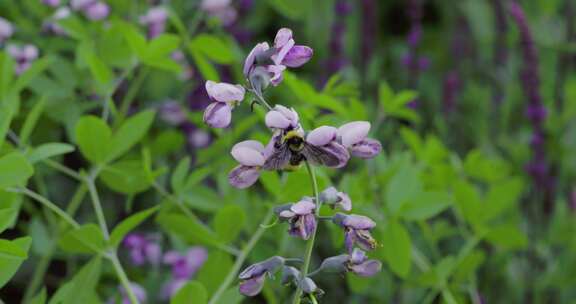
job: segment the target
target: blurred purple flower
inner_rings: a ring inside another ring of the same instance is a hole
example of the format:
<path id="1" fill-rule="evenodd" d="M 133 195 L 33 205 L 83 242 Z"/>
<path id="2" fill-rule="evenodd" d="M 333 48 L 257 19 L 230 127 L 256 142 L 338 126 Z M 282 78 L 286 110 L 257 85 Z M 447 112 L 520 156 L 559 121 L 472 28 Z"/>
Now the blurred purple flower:
<path id="1" fill-rule="evenodd" d="M 93 21 L 101 20 L 105 18 L 109 15 L 110 11 L 110 7 L 104 2 L 97 0 L 71 0 L 70 5 L 73 10 L 80 11 L 89 19 Z"/>
<path id="2" fill-rule="evenodd" d="M 317 224 L 315 214 L 316 205 L 310 197 L 305 197 L 298 202 L 293 204 L 289 204 L 277 207 L 275 210 L 280 219 L 288 221 L 290 225 L 289 232 L 290 235 L 301 238 L 305 240 L 309 239 L 316 229 Z"/>
<path id="3" fill-rule="evenodd" d="M 37 59 L 39 54 L 39 50 L 36 46 L 29 44 L 20 47 L 13 45 L 8 45 L 7 50 L 8 54 L 16 61 L 16 65 L 15 70 L 16 74 L 19 75 L 26 71 L 31 65 L 33 61 Z"/>
<path id="4" fill-rule="evenodd" d="M 177 101 L 169 100 L 161 104 L 159 109 L 159 113 L 162 120 L 172 125 L 180 125 L 188 120 L 185 112 Z"/>
<path id="5" fill-rule="evenodd" d="M 170 281 L 163 286 L 162 290 L 162 298 L 166 299 L 174 295 L 188 280 L 192 278 L 205 262 L 208 257 L 208 253 L 206 249 L 202 247 L 190 247 L 185 254 L 175 251 L 166 252 L 163 257 L 163 263 L 172 266 L 171 275 L 172 275 Z"/>
<path id="6" fill-rule="evenodd" d="M 194 71 L 192 67 L 188 62 L 183 52 L 179 50 L 176 50 L 178 51 L 174 51 L 171 55 L 171 58 L 177 62 L 178 64 L 182 66 L 183 70 L 181 74 L 179 75 L 179 79 L 185 81 L 192 79 L 194 75 Z"/>
<path id="7" fill-rule="evenodd" d="M 9 21 L 1 17 L 0 18 L 0 44 L 1 44 L 6 40 L 12 36 L 14 31 L 13 26 Z"/>
<path id="8" fill-rule="evenodd" d="M 456 70 L 451 70 L 445 75 L 443 83 L 443 101 L 444 109 L 445 113 L 450 113 L 455 110 L 456 102 L 457 97 L 461 88 L 461 80 L 459 74 Z"/>
<path id="9" fill-rule="evenodd" d="M 335 187 L 329 187 L 320 193 L 320 200 L 322 203 L 327 205 L 334 209 L 339 208 L 344 211 L 351 211 L 352 207 L 352 203 L 350 198 L 347 194 L 343 192 L 339 192 Z"/>
<path id="10" fill-rule="evenodd" d="M 142 265 L 147 262 L 153 265 L 159 264 L 161 257 L 161 249 L 158 243 L 154 241 L 142 234 L 136 233 L 132 233 L 127 235 L 123 242 L 124 246 L 128 248 L 129 252 L 130 259 L 133 264 L 138 266 Z"/>
<path id="11" fill-rule="evenodd" d="M 147 301 L 147 294 L 145 289 L 137 283 L 131 282 L 130 287 L 132 291 L 136 297 L 139 302 L 144 303 Z M 122 304 L 131 304 L 131 302 L 124 287 L 120 285 L 119 289 L 122 299 Z"/>
<path id="12" fill-rule="evenodd" d="M 165 8 L 161 6 L 156 6 L 158 7 L 153 7 L 149 9 L 145 15 L 140 16 L 139 20 L 142 25 L 147 26 L 148 30 L 148 38 L 154 38 L 161 34 L 165 32 L 166 22 L 168 17 L 168 13 Z"/>
<path id="13" fill-rule="evenodd" d="M 355 243 L 363 250 L 372 250 L 376 248 L 377 243 L 370 233 L 370 231 L 377 225 L 374 221 L 365 216 L 352 214 L 348 215 L 340 213 L 336 213 L 333 218 L 334 223 L 345 229 L 345 243 L 348 253 L 352 253 Z"/>
<path id="14" fill-rule="evenodd" d="M 42 3 L 48 6 L 55 7 L 59 6 L 60 4 L 60 0 L 42 0 Z"/>
<path id="15" fill-rule="evenodd" d="M 274 256 L 266 260 L 252 265 L 248 267 L 240 273 L 238 277 L 241 280 L 239 288 L 240 292 L 241 293 L 246 296 L 254 296 L 258 294 L 262 290 L 265 280 L 266 275 L 270 275 L 280 267 L 284 264 L 284 259 L 278 256 Z"/>
<path id="16" fill-rule="evenodd" d="M 67 7 L 59 7 L 54 13 L 50 19 L 46 21 L 43 25 L 43 29 L 48 32 L 56 35 L 60 35 L 62 36 L 66 34 L 65 30 L 57 23 L 59 21 L 68 18 L 71 14 L 70 9 Z"/>
<path id="17" fill-rule="evenodd" d="M 231 0 L 202 0 L 200 7 L 201 9 L 211 16 L 219 19 L 222 23 L 222 24 L 226 26 L 231 24 L 237 19 L 238 13 L 235 8 L 231 6 Z"/>

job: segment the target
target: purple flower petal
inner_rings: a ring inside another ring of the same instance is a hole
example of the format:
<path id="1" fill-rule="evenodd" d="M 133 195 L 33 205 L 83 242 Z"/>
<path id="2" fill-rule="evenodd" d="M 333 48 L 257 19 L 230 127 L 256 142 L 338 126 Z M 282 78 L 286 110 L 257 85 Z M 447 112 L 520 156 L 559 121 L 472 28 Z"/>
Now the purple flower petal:
<path id="1" fill-rule="evenodd" d="M 345 124 L 338 129 L 338 135 L 341 139 L 341 143 L 346 147 L 349 147 L 365 139 L 370 129 L 370 123 L 365 121 L 356 121 Z"/>
<path id="2" fill-rule="evenodd" d="M 342 221 L 342 225 L 358 230 L 372 229 L 377 225 L 374 221 L 367 217 L 362 215 L 357 215 L 351 214 L 353 215 L 346 215 Z"/>
<path id="3" fill-rule="evenodd" d="M 358 157 L 365 159 L 373 158 L 381 152 L 382 148 L 381 144 L 378 140 L 366 138 L 353 145 L 350 150 L 352 155 Z"/>
<path id="4" fill-rule="evenodd" d="M 260 175 L 260 171 L 256 167 L 252 167 L 241 165 L 239 165 L 232 170 L 229 174 L 228 178 L 231 185 L 237 188 L 242 189 L 249 187 L 255 183 L 258 179 Z"/>
<path id="5" fill-rule="evenodd" d="M 376 240 L 373 238 L 369 231 L 370 230 L 355 230 L 355 240 L 359 247 L 366 251 L 373 250 L 376 248 L 377 244 Z"/>
<path id="6" fill-rule="evenodd" d="M 337 128 L 330 126 L 322 126 L 313 130 L 307 135 L 306 140 L 309 143 L 316 146 L 323 146 L 327 144 L 335 139 L 337 134 Z"/>
<path id="7" fill-rule="evenodd" d="M 359 264 L 365 261 L 366 260 L 366 256 L 365 252 L 359 249 L 355 248 L 350 256 L 350 262 L 353 264 Z"/>
<path id="8" fill-rule="evenodd" d="M 338 273 L 346 271 L 346 267 L 345 266 L 349 259 L 349 255 L 345 254 L 335 256 L 324 259 L 320 267 L 321 268 L 323 272 L 327 272 Z"/>
<path id="9" fill-rule="evenodd" d="M 289 42 L 292 38 L 292 30 L 288 28 L 281 28 L 277 33 L 274 42 L 274 47 L 278 49 L 281 48 Z"/>
<path id="10" fill-rule="evenodd" d="M 345 211 L 350 211 L 352 208 L 352 203 L 350 198 L 347 193 L 342 192 L 338 192 L 339 200 L 336 204 L 341 209 Z"/>
<path id="11" fill-rule="evenodd" d="M 286 66 L 282 65 L 269 65 L 266 67 L 267 73 L 268 71 L 271 75 L 270 82 L 273 86 L 276 86 L 282 82 L 283 78 L 283 73 L 286 68 Z"/>
<path id="12" fill-rule="evenodd" d="M 267 113 L 265 118 L 265 122 L 268 127 L 274 129 L 285 129 L 289 127 L 297 127 L 299 118 L 297 113 L 293 109 L 289 109 L 281 105 L 276 105 L 275 108 Z"/>
<path id="13" fill-rule="evenodd" d="M 314 214 L 308 214 L 302 216 L 302 223 L 304 231 L 303 237 L 301 237 L 305 240 L 307 240 L 311 237 L 315 230 L 317 225 L 316 219 Z"/>
<path id="14" fill-rule="evenodd" d="M 11 23 L 7 20 L 1 17 L 0 18 L 0 42 L 12 36 L 13 32 L 13 27 Z"/>
<path id="15" fill-rule="evenodd" d="M 376 260 L 368 260 L 360 264 L 350 266 L 352 272 L 362 277 L 369 277 L 373 276 L 378 273 L 381 269 L 382 265 L 380 261 Z"/>
<path id="16" fill-rule="evenodd" d="M 264 146 L 260 142 L 252 140 L 248 140 L 239 143 L 233 146 L 231 153 L 234 158 L 241 164 L 247 166 L 261 166 L 265 163 L 265 159 L 263 154 Z"/>
<path id="17" fill-rule="evenodd" d="M 246 77 L 247 76 L 254 66 L 256 62 L 256 57 L 260 54 L 266 51 L 270 48 L 267 42 L 263 42 L 258 44 L 254 47 L 246 58 L 243 69 L 243 73 Z"/>
<path id="18" fill-rule="evenodd" d="M 296 214 L 301 215 L 311 214 L 315 210 L 316 206 L 311 200 L 307 199 L 304 199 L 292 205 L 291 210 L 292 211 Z"/>
<path id="19" fill-rule="evenodd" d="M 352 252 L 354 244 L 356 240 L 356 238 L 355 240 L 356 235 L 353 229 L 346 229 L 345 234 L 345 247 L 347 252 Z"/>
<path id="20" fill-rule="evenodd" d="M 239 289 L 242 294 L 250 297 L 255 296 L 260 293 L 263 287 L 265 279 L 265 274 L 262 274 L 262 275 L 243 281 L 240 284 Z"/>
<path id="21" fill-rule="evenodd" d="M 329 167 L 340 168 L 346 165 L 348 161 L 350 158 L 350 154 L 348 150 L 342 145 L 334 141 L 332 142 L 331 142 L 327 145 L 323 146 L 322 148 L 333 155 L 338 159 L 338 163 L 333 166 L 329 166 Z"/>
<path id="22" fill-rule="evenodd" d="M 217 128 L 225 128 L 229 126 L 231 122 L 232 110 L 228 104 L 219 102 L 214 102 L 209 105 L 206 109 L 204 113 L 203 119 L 206 124 L 212 127 Z"/>
<path id="23" fill-rule="evenodd" d="M 48 6 L 53 7 L 58 7 L 56 6 L 60 5 L 60 0 L 42 0 L 42 3 Z"/>
<path id="24" fill-rule="evenodd" d="M 144 253 L 147 258 L 148 262 L 149 262 L 154 265 L 158 264 L 160 261 L 162 256 L 162 252 L 161 247 L 156 243 L 150 242 L 144 246 Z"/>
<path id="25" fill-rule="evenodd" d="M 241 85 L 235 85 L 227 83 L 218 83 L 208 80 L 205 84 L 205 88 L 210 98 L 216 101 L 230 103 L 244 100 L 245 90 Z"/>
<path id="26" fill-rule="evenodd" d="M 291 39 L 286 42 L 287 43 L 277 50 L 277 53 L 272 55 L 271 58 L 275 65 L 280 65 L 284 62 L 287 55 L 291 50 L 295 44 L 294 40 L 292 39 Z"/>
<path id="27" fill-rule="evenodd" d="M 299 67 L 309 61 L 313 55 L 313 51 L 310 47 L 306 46 L 298 45 L 294 45 L 290 50 L 285 56 L 281 62 L 284 65 L 293 68 Z"/>

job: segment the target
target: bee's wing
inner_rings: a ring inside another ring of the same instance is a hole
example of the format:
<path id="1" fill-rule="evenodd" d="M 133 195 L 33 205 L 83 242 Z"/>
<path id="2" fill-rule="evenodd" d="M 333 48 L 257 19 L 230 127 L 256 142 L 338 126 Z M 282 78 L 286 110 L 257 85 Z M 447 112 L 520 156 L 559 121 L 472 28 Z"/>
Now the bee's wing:
<path id="1" fill-rule="evenodd" d="M 305 142 L 303 148 L 301 152 L 305 157 L 307 161 L 308 161 L 312 164 L 319 165 L 323 165 L 329 167 L 336 167 L 339 163 L 339 159 L 333 154 L 320 147 L 316 146 L 310 144 Z"/>
<path id="2" fill-rule="evenodd" d="M 284 142 L 279 148 L 275 149 L 273 153 L 267 158 L 263 166 L 263 169 L 268 170 L 280 170 L 285 168 L 288 164 L 290 160 L 291 154 L 288 145 Z"/>

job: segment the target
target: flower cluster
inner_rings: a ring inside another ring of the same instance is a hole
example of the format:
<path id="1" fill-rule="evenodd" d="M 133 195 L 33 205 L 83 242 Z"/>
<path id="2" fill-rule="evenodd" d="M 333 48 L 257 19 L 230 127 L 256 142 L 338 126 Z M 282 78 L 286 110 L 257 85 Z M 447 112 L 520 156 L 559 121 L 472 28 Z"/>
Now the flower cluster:
<path id="1" fill-rule="evenodd" d="M 168 251 L 163 254 L 159 243 L 152 237 L 138 233 L 131 233 L 126 236 L 123 241 L 123 245 L 127 249 L 130 260 L 135 266 L 141 266 L 147 263 L 153 266 L 159 266 L 161 263 L 171 267 L 171 274 L 170 279 L 163 285 L 160 297 L 163 299 L 168 299 L 172 296 L 189 280 L 190 280 L 205 262 L 208 256 L 207 250 L 202 247 L 191 247 L 183 254 L 177 251 Z M 146 293 L 144 289 L 133 282 L 133 290 L 144 299 L 146 299 Z M 119 290 L 121 294 L 124 294 L 123 290 Z"/>
<path id="2" fill-rule="evenodd" d="M 165 31 L 166 23 L 168 17 L 168 13 L 164 7 L 159 6 L 157 7 L 153 7 L 149 9 L 145 15 L 140 16 L 139 22 L 148 28 L 148 37 L 153 38 L 161 34 Z"/>
<path id="3" fill-rule="evenodd" d="M 532 124 L 533 130 L 532 138 L 530 143 L 533 152 L 531 161 L 527 166 L 527 171 L 532 177 L 536 186 L 545 192 L 547 197 L 545 201 L 550 201 L 553 192 L 554 182 L 553 177 L 550 176 L 550 170 L 545 151 L 545 141 L 546 137 L 544 123 L 547 115 L 547 111 L 542 99 L 539 89 L 540 82 L 538 65 L 539 65 L 537 50 L 522 7 L 515 1 L 511 3 L 510 12 L 519 30 L 520 34 L 523 65 L 520 76 L 528 104 L 526 108 L 526 115 Z"/>
<path id="4" fill-rule="evenodd" d="M 231 150 L 232 157 L 239 163 L 229 174 L 228 178 L 231 185 L 240 189 L 249 187 L 257 181 L 262 170 L 281 171 L 296 170 L 305 162 L 310 174 L 314 174 L 310 166 L 322 166 L 332 168 L 343 168 L 353 156 L 364 159 L 374 158 L 382 149 L 380 141 L 368 137 L 371 125 L 367 120 L 350 122 L 338 127 L 324 125 L 307 132 L 301 125 L 300 116 L 296 110 L 279 104 L 272 106 L 264 99 L 263 92 L 269 85 L 278 86 L 283 78 L 282 73 L 287 68 L 298 67 L 309 61 L 313 53 L 311 47 L 296 45 L 290 29 L 282 28 L 277 34 L 272 48 L 265 42 L 257 44 L 246 58 L 243 71 L 248 83 L 247 87 L 226 83 L 206 82 L 205 88 L 212 102 L 204 111 L 204 122 L 214 128 L 225 128 L 231 124 L 232 110 L 241 103 L 247 90 L 255 95 L 255 101 L 266 108 L 265 125 L 271 130 L 271 137 L 266 145 L 254 140 L 245 140 L 234 145 Z M 295 286 L 298 292 L 314 297 L 324 293 L 311 278 L 314 274 L 324 272 L 351 272 L 363 276 L 372 276 L 381 269 L 381 263 L 367 258 L 365 251 L 376 249 L 376 242 L 369 232 L 375 227 L 375 222 L 364 216 L 351 214 L 335 213 L 329 219 L 344 230 L 347 254 L 327 258 L 315 272 L 308 273 L 310 251 L 305 258 L 304 267 L 300 270 L 287 264 L 291 259 L 275 256 L 250 266 L 239 275 L 241 293 L 247 296 L 256 296 L 262 289 L 266 278 L 282 268 L 282 283 Z M 313 243 L 318 229 L 319 216 L 322 204 L 348 212 L 352 210 L 352 202 L 349 196 L 330 186 L 321 193 L 314 193 L 314 197 L 303 197 L 300 201 L 279 206 L 274 210 L 280 222 L 288 223 L 290 235 Z"/>
<path id="5" fill-rule="evenodd" d="M 38 57 L 39 51 L 37 47 L 30 44 L 22 46 L 12 45 L 8 45 L 6 49 L 9 55 L 16 61 L 16 65 L 15 70 L 16 74 L 19 75 L 26 71 Z"/>

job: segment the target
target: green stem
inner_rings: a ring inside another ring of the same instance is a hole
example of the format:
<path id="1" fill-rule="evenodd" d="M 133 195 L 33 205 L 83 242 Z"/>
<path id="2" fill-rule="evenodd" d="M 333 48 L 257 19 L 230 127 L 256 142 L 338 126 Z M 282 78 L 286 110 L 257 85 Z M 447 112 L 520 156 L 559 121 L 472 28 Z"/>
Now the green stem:
<path id="1" fill-rule="evenodd" d="M 305 251 L 304 260 L 303 264 L 300 270 L 302 278 L 305 278 L 308 274 L 309 267 L 311 262 L 312 252 L 314 247 L 316 235 L 318 228 L 318 224 L 317 224 L 310 238 L 307 242 Z M 316 176 L 314 170 L 307 161 L 306 163 L 306 167 L 312 182 L 313 194 L 315 198 L 317 205 L 315 211 L 316 218 L 319 216 L 321 206 L 321 202 L 319 198 L 319 194 Z M 302 291 L 300 287 L 298 287 L 294 294 L 293 303 L 295 304 L 299 304 L 301 300 Z"/>
<path id="2" fill-rule="evenodd" d="M 117 275 L 119 278 L 127 294 L 129 299 L 132 304 L 138 304 L 139 302 L 136 296 L 133 291 L 129 280 L 115 252 L 114 254 L 109 257 L 113 265 Z"/>
<path id="3" fill-rule="evenodd" d="M 26 188 L 18 188 L 16 189 L 7 189 L 11 192 L 20 193 L 25 195 L 37 201 L 55 213 L 59 216 L 74 228 L 79 228 L 80 226 L 72 217 L 63 210 L 49 200 L 37 193 L 30 190 Z"/>
<path id="4" fill-rule="evenodd" d="M 41 161 L 48 166 L 66 175 L 79 181 L 82 181 L 82 178 L 78 173 L 71 169 L 55 161 L 48 159 Z"/>
<path id="5" fill-rule="evenodd" d="M 313 304 L 318 304 L 316 297 L 312 294 L 310 294 L 310 298 Z"/>
<path id="6" fill-rule="evenodd" d="M 252 91 L 257 98 L 263 106 L 264 105 L 268 110 L 272 110 L 272 108 L 269 104 L 263 97 L 260 93 L 255 90 L 252 90 Z"/>
<path id="7" fill-rule="evenodd" d="M 123 121 L 128 111 L 130 106 L 136 95 L 138 91 L 142 85 L 145 79 L 148 74 L 149 70 L 147 67 L 143 67 L 134 80 L 128 90 L 121 102 L 118 118 L 116 121 L 118 125 Z"/>
<path id="8" fill-rule="evenodd" d="M 29 303 L 31 299 L 35 294 L 35 293 L 42 282 L 51 260 L 54 252 L 53 248 L 48 248 L 50 249 L 46 250 L 36 266 L 35 267 L 33 275 L 31 280 L 27 288 L 24 296 L 23 303 Z"/>
<path id="9" fill-rule="evenodd" d="M 105 239 L 109 239 L 109 231 L 106 222 L 101 203 L 98 193 L 96 189 L 94 179 L 94 175 L 89 175 L 91 176 L 86 177 L 86 182 L 91 198 L 92 203 L 96 214 L 97 220 L 104 235 Z"/>
<path id="10" fill-rule="evenodd" d="M 229 287 L 229 286 L 235 279 L 239 271 L 247 257 L 261 237 L 267 228 L 266 228 L 259 224 L 259 227 L 237 257 L 235 263 L 225 279 L 213 296 L 210 300 L 209 304 L 216 304 L 219 300 L 223 294 Z M 272 217 L 274 213 L 272 208 L 270 208 L 262 222 L 263 224 L 269 222 Z"/>

